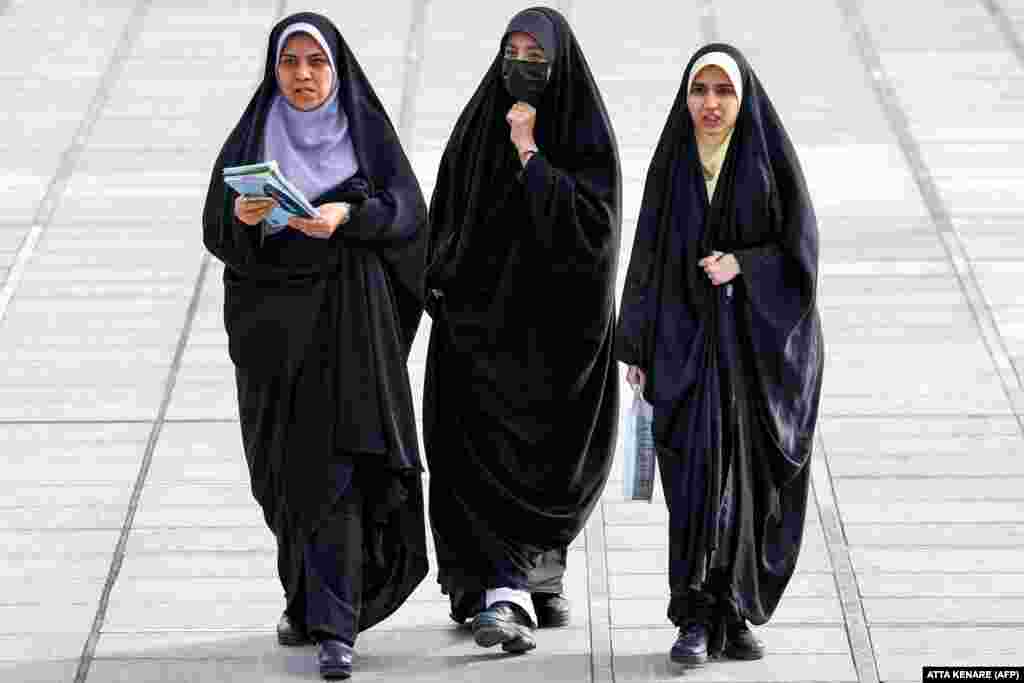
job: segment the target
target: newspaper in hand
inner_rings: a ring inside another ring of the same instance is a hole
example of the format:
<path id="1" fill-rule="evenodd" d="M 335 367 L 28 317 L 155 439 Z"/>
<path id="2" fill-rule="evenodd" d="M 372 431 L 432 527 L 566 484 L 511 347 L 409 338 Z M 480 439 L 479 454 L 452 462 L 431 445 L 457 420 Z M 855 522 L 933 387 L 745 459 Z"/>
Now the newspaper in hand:
<path id="1" fill-rule="evenodd" d="M 276 161 L 272 160 L 255 164 L 223 168 L 223 177 L 226 184 L 243 196 L 256 196 L 273 198 L 278 204 L 264 220 L 272 233 L 286 227 L 289 217 L 294 216 L 305 218 L 319 218 L 319 212 L 300 191 L 283 176 Z"/>

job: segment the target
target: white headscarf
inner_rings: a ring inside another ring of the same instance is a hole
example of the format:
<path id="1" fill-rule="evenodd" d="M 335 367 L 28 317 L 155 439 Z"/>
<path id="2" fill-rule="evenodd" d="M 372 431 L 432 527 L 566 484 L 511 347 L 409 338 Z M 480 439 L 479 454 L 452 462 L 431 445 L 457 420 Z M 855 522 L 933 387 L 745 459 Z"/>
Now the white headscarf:
<path id="1" fill-rule="evenodd" d="M 731 81 L 739 101 L 742 102 L 742 80 L 741 71 L 737 62 L 729 54 L 722 52 L 710 52 L 701 56 L 694 64 L 689 75 L 686 93 L 690 92 L 694 80 L 701 70 L 708 66 L 717 66 L 723 69 Z"/>

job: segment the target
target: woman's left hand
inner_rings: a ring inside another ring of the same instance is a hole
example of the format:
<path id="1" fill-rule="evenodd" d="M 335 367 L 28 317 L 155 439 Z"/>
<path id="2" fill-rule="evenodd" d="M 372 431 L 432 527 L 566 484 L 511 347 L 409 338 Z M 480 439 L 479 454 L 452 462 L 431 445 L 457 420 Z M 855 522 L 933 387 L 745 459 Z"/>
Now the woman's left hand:
<path id="1" fill-rule="evenodd" d="M 727 283 L 734 279 L 741 272 L 739 263 L 734 255 L 715 251 L 712 255 L 701 259 L 698 263 L 714 286 L 719 286 Z"/>
<path id="2" fill-rule="evenodd" d="M 343 202 L 322 204 L 318 207 L 320 218 L 307 219 L 294 216 L 289 219 L 288 223 L 289 227 L 296 229 L 311 237 L 322 239 L 327 239 L 331 237 L 339 226 L 347 222 L 350 214 L 350 204 Z"/>

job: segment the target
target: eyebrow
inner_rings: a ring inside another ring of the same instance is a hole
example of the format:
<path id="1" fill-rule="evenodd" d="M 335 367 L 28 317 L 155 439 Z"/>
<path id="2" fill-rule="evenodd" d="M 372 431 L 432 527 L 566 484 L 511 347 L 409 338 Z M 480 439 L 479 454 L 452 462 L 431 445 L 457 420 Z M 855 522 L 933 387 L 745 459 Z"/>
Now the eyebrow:
<path id="1" fill-rule="evenodd" d="M 292 50 L 294 49 L 286 48 L 281 52 L 281 57 L 295 57 L 306 56 L 311 58 L 316 57 L 326 57 L 325 53 L 321 50 L 311 51 L 301 55 Z"/>

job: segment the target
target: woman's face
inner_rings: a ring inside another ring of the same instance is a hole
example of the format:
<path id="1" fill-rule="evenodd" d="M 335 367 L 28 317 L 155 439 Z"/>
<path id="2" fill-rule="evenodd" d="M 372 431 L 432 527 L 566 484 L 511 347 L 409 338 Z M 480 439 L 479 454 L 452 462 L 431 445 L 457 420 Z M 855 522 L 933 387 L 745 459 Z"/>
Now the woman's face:
<path id="1" fill-rule="evenodd" d="M 315 39 L 305 33 L 297 33 L 288 39 L 282 51 L 277 67 L 277 77 L 280 90 L 293 106 L 301 110 L 311 110 L 320 106 L 330 94 L 333 83 L 333 74 L 328 57 Z"/>
<path id="2" fill-rule="evenodd" d="M 718 66 L 710 65 L 701 69 L 693 80 L 687 100 L 688 108 L 698 136 L 709 141 L 721 141 L 735 125 L 739 113 L 740 103 L 733 85 L 725 71 Z"/>

